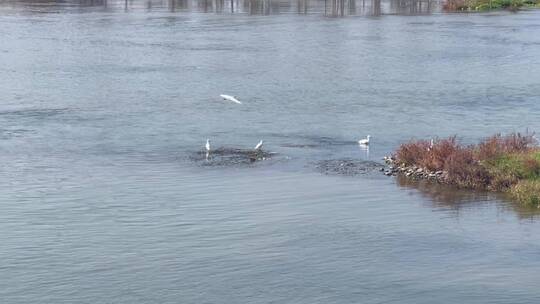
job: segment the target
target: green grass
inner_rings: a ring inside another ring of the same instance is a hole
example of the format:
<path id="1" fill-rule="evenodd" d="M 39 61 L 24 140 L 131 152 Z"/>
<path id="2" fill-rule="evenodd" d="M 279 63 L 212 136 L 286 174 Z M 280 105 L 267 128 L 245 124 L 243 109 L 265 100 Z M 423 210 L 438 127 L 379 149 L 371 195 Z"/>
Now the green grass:
<path id="1" fill-rule="evenodd" d="M 447 0 L 444 6 L 445 10 L 450 11 L 480 11 L 499 10 L 503 9 L 512 10 L 517 10 L 521 8 L 529 8 L 540 7 L 540 0 Z"/>
<path id="2" fill-rule="evenodd" d="M 540 152 L 536 151 L 531 151 L 533 152 L 511 155 L 506 155 L 497 160 L 495 167 L 498 174 L 501 174 L 509 179 L 515 178 L 516 181 L 510 186 L 509 191 L 514 199 L 521 204 L 540 208 Z"/>
<path id="3" fill-rule="evenodd" d="M 510 192 L 513 198 L 518 202 L 523 205 L 529 206 L 533 206 L 539 208 L 540 208 L 540 180 L 524 180 L 519 182 L 511 188 Z"/>
<path id="4" fill-rule="evenodd" d="M 483 11 L 481 10 L 503 9 L 517 9 L 525 5 L 524 0 L 476 0 L 472 1 L 472 6 L 476 10 Z"/>
<path id="5" fill-rule="evenodd" d="M 492 160 L 485 161 L 485 165 L 492 174 L 502 174 L 514 177 L 520 179 L 536 179 L 540 178 L 540 152 L 534 151 L 523 153 L 516 153 L 504 154 Z"/>
<path id="6" fill-rule="evenodd" d="M 509 192 L 514 199 L 521 204 L 540 208 L 540 153 L 537 149 L 532 151 L 520 153 L 511 153 L 502 155 L 492 160 L 485 161 L 483 164 L 487 169 L 491 177 L 491 187 L 493 190 Z"/>
<path id="7" fill-rule="evenodd" d="M 540 152 L 532 150 L 528 152 L 503 154 L 493 159 L 483 161 L 482 166 L 486 168 L 489 173 L 490 179 L 490 183 L 489 188 L 498 191 L 507 191 L 522 180 L 529 180 L 533 181 L 540 180 Z"/>

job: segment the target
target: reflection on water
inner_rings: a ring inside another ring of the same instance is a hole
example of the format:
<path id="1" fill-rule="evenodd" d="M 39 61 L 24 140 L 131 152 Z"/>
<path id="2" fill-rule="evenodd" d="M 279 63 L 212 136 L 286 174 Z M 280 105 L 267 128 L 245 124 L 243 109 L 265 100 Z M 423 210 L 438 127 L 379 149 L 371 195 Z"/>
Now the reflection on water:
<path id="1" fill-rule="evenodd" d="M 390 11 L 399 14 L 406 15 L 429 14 L 437 11 L 440 7 L 441 2 L 428 0 L 427 1 L 417 0 L 407 1 L 409 0 L 392 0 L 390 3 Z"/>
<path id="2" fill-rule="evenodd" d="M 458 189 L 448 186 L 424 180 L 416 180 L 399 174 L 396 178 L 396 183 L 401 187 L 417 189 L 421 194 L 438 207 L 446 207 L 450 209 L 458 209 L 472 202 L 480 202 L 490 200 L 490 193 Z"/>
<path id="3" fill-rule="evenodd" d="M 489 192 L 473 191 L 465 189 L 458 189 L 450 186 L 438 184 L 439 183 L 423 180 L 415 180 L 399 174 L 396 178 L 396 183 L 401 187 L 415 189 L 423 196 L 428 199 L 426 201 L 432 203 L 435 208 L 439 209 L 452 210 L 458 215 L 463 207 L 471 207 L 478 206 L 479 203 L 484 202 L 492 203 L 495 201 L 501 201 L 502 208 L 510 209 L 516 213 L 520 218 L 536 218 L 540 217 L 540 209 L 521 205 L 513 202 L 503 194 L 493 193 Z"/>
<path id="4" fill-rule="evenodd" d="M 292 0 L 288 1 L 272 0 L 142 0 L 100 0 L 60 1 L 10 1 L 0 2 L 0 6 L 26 6 L 34 8 L 34 12 L 48 12 L 55 11 L 60 7 L 64 8 L 71 7 L 78 10 L 91 9 L 100 9 L 112 11 L 119 10 L 129 11 L 136 10 L 156 11 L 165 10 L 172 12 L 190 11 L 208 13 L 241 13 L 253 15 L 266 15 L 287 13 L 308 14 L 323 14 L 330 17 L 337 17 L 358 15 L 377 16 L 384 14 L 395 14 L 406 15 L 429 14 L 440 10 L 441 2 L 437 0 L 317 0 Z"/>
<path id="5" fill-rule="evenodd" d="M 370 160 L 370 147 L 368 146 L 359 145 L 359 149 L 361 153 L 363 159 L 368 160 Z"/>

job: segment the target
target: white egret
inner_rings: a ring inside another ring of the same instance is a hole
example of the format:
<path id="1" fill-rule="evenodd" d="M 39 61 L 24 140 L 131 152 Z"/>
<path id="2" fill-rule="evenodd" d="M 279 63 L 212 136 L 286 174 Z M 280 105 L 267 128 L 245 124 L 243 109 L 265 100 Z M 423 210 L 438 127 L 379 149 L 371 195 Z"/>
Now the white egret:
<path id="1" fill-rule="evenodd" d="M 211 151 L 210 150 L 210 142 L 208 138 L 205 145 L 205 147 L 207 152 Z"/>
<path id="2" fill-rule="evenodd" d="M 370 142 L 370 135 L 367 135 L 367 138 L 359 140 L 358 143 L 361 145 L 368 146 Z"/>
<path id="3" fill-rule="evenodd" d="M 259 151 L 262 149 L 263 144 L 263 140 L 259 140 L 261 141 L 255 146 L 254 150 Z"/>
<path id="4" fill-rule="evenodd" d="M 242 102 L 241 102 L 235 97 L 230 95 L 222 94 L 219 96 L 221 97 L 225 100 L 231 101 L 236 103 L 238 104 L 242 104 Z"/>

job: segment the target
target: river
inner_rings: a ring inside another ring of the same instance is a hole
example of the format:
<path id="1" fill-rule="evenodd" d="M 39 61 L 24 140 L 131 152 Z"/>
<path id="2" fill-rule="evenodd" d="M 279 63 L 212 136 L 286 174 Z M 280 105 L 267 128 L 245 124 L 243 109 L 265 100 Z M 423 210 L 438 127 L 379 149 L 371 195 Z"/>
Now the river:
<path id="1" fill-rule="evenodd" d="M 484 303 L 540 303 L 540 224 L 537 211 L 517 206 L 503 196 L 425 185 L 385 176 L 376 169 L 382 158 L 408 139 L 454 136 L 467 144 L 498 132 L 540 131 L 540 10 L 515 13 L 443 14 L 436 6 L 415 10 L 384 1 L 377 10 L 370 1 L 363 10 L 360 0 L 340 18 L 333 15 L 332 4 L 319 1 L 233 2 L 232 13 L 229 2 L 131 2 L 1 2 L 0 7 L 0 296 L 2 303 Z M 207 138 L 220 151 L 249 151 L 261 138 L 269 156 L 253 163 L 237 155 L 210 154 L 208 160 L 202 151 Z M 355 141 L 371 134 L 370 150 L 360 148 Z M 236 95 L 241 105 L 222 100 L 220 94 Z M 364 166 L 368 169 L 344 173 L 340 168 Z"/>

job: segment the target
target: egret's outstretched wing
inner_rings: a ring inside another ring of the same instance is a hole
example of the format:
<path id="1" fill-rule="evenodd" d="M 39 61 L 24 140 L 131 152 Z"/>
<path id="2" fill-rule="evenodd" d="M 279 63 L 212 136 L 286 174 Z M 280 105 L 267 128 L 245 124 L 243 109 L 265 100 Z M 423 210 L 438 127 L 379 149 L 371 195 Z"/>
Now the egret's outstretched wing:
<path id="1" fill-rule="evenodd" d="M 256 145 L 254 149 L 256 150 L 260 150 L 262 148 L 263 144 L 263 140 L 259 140 L 261 141 Z"/>
<path id="2" fill-rule="evenodd" d="M 238 104 L 242 104 L 243 103 L 238 100 L 238 99 L 233 96 L 224 94 L 222 94 L 219 96 L 226 100 L 228 100 L 234 102 Z"/>

